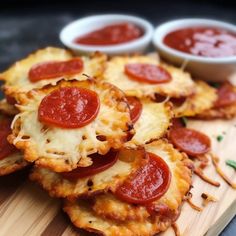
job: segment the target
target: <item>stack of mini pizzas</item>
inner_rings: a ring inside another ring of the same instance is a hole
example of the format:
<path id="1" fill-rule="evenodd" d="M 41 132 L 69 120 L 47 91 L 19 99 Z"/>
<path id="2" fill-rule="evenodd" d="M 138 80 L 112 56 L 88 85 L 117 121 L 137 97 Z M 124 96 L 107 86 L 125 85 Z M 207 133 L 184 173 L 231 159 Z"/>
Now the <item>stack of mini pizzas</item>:
<path id="1" fill-rule="evenodd" d="M 226 83 L 217 88 L 212 86 L 201 80 L 193 80 L 189 73 L 160 61 L 157 55 L 118 56 L 110 58 L 103 54 L 97 53 L 89 57 L 83 56 L 79 57 L 66 50 L 57 48 L 47 48 L 39 51 L 18 62 L 0 75 L 4 82 L 3 89 L 6 98 L 0 102 L 1 117 L 0 124 L 1 143 L 0 164 L 0 175 L 8 174 L 33 163 L 30 179 L 39 183 L 53 197 L 64 198 L 64 210 L 76 227 L 103 235 L 136 236 L 153 235 L 170 227 L 178 217 L 191 185 L 192 172 L 196 169 L 192 160 L 204 160 L 203 156 L 210 152 L 210 139 L 200 132 L 184 127 L 181 117 L 189 117 L 209 119 L 233 117 L 236 113 L 236 90 L 230 83 Z"/>

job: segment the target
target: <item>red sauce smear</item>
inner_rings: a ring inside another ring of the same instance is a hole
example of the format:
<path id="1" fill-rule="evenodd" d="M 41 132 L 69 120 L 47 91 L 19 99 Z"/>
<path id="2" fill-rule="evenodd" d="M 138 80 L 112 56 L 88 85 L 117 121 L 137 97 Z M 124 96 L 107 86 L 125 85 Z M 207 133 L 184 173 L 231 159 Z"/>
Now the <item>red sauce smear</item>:
<path id="1" fill-rule="evenodd" d="M 144 33 L 142 29 L 135 25 L 131 23 L 121 23 L 119 24 L 109 25 L 100 29 L 94 31 L 89 33 L 82 36 L 77 37 L 74 41 L 74 43 L 86 45 L 95 45 L 106 46 L 119 44 L 128 42 L 136 39 L 141 37 Z"/>
<path id="2" fill-rule="evenodd" d="M 153 84 L 165 83 L 171 81 L 172 78 L 169 72 L 163 68 L 159 66 L 150 64 L 134 63 L 130 64 L 125 65 L 125 72 L 129 77 L 129 78 L 137 81 L 142 82 Z"/>
<path id="3" fill-rule="evenodd" d="M 161 197 L 168 190 L 171 178 L 171 173 L 168 166 L 164 160 L 160 157 L 152 153 L 147 153 L 149 159 L 147 164 L 146 164 L 139 169 L 119 186 L 115 193 L 116 196 L 122 200 L 130 203 L 141 204 L 145 204 L 153 201 Z"/>
<path id="4" fill-rule="evenodd" d="M 217 91 L 218 98 L 217 99 L 214 105 L 215 108 L 218 108 L 228 106 L 233 104 L 236 103 L 236 89 L 229 83 L 225 83 L 221 85 Z"/>
<path id="5" fill-rule="evenodd" d="M 179 51 L 190 54 L 198 56 L 209 57 L 225 57 L 232 56 L 236 55 L 236 34 L 233 33 L 225 29 L 218 28 L 212 27 L 193 27 L 191 28 L 187 28 L 181 29 L 168 33 L 164 38 L 163 42 L 168 46 Z"/>
<path id="6" fill-rule="evenodd" d="M 180 150 L 191 156 L 196 156 L 201 155 L 206 153 L 210 150 L 211 146 L 211 142 L 209 138 L 209 137 L 202 133 L 192 129 L 181 127 L 176 127 L 177 125 L 176 123 L 175 125 L 176 128 L 171 128 L 169 134 L 169 138 L 172 143 Z"/>
<path id="7" fill-rule="evenodd" d="M 4 119 L 0 121 L 0 160 L 1 160 L 9 156 L 9 155 L 14 153 L 18 151 L 17 150 L 14 145 L 10 144 L 7 140 L 8 135 L 11 133 L 11 127 L 10 129 L 11 124 L 11 120 L 9 119 Z"/>
<path id="8" fill-rule="evenodd" d="M 94 175 L 103 171 L 109 168 L 114 165 L 117 161 L 118 160 L 118 156 L 116 152 L 111 151 L 104 155 L 94 154 L 89 156 L 92 160 L 93 164 L 91 166 L 85 167 L 79 167 L 76 169 L 70 172 L 63 172 L 62 175 L 65 178 L 71 180 L 76 180 L 80 178 L 84 178 L 85 177 Z"/>
<path id="9" fill-rule="evenodd" d="M 40 63 L 33 66 L 31 68 L 28 73 L 29 79 L 31 82 L 35 82 L 46 79 L 51 79 L 59 77 L 66 76 L 74 75 L 80 73 L 83 69 L 83 61 L 79 58 L 75 58 L 67 61 L 53 61 Z"/>
<path id="10" fill-rule="evenodd" d="M 142 104 L 138 98 L 134 97 L 126 97 L 129 105 L 130 107 L 130 114 L 131 120 L 133 123 L 137 122 L 137 121 L 141 115 L 142 111 Z"/>
<path id="11" fill-rule="evenodd" d="M 17 102 L 15 98 L 9 95 L 5 95 L 7 103 L 11 105 L 15 105 Z"/>
<path id="12" fill-rule="evenodd" d="M 88 124 L 93 121 L 96 117 L 99 111 L 100 105 L 100 101 L 97 93 L 88 89 L 75 87 L 65 87 L 56 90 L 44 97 L 40 104 L 38 111 L 38 118 L 40 122 L 50 125 L 57 126 L 63 128 L 79 128 L 84 126 Z"/>

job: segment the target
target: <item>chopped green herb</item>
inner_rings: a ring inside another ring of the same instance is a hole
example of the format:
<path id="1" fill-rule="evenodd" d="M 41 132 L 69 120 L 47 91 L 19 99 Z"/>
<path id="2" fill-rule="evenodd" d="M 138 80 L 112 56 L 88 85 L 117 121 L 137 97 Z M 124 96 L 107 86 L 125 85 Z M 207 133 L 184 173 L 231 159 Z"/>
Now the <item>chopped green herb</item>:
<path id="1" fill-rule="evenodd" d="M 232 160 L 226 160 L 226 164 L 230 166 L 236 170 L 236 161 Z"/>
<path id="2" fill-rule="evenodd" d="M 217 141 L 220 142 L 223 140 L 223 136 L 222 135 L 218 135 L 217 137 Z"/>
<path id="3" fill-rule="evenodd" d="M 181 117 L 181 121 L 183 124 L 185 128 L 187 125 L 188 119 L 185 117 Z"/>
<path id="4" fill-rule="evenodd" d="M 209 84 L 211 85 L 211 86 L 215 88 L 219 88 L 221 84 L 219 83 L 213 82 Z"/>

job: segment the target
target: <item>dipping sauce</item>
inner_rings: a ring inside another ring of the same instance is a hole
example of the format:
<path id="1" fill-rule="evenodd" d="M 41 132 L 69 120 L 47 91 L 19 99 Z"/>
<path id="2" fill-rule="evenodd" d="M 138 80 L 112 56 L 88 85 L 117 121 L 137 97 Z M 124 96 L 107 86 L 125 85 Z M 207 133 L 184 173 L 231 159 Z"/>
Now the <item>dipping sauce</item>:
<path id="1" fill-rule="evenodd" d="M 191 28 L 187 28 L 181 29 L 171 32 L 165 36 L 163 42 L 168 46 L 179 51 L 198 56 L 209 57 L 227 57 L 236 55 L 236 34 L 224 29 L 212 27 L 193 27 Z"/>
<path id="2" fill-rule="evenodd" d="M 95 45 L 106 46 L 124 43 L 134 40 L 141 37 L 144 33 L 142 29 L 135 25 L 131 23 L 118 23 L 120 24 L 109 25 L 100 29 L 94 31 L 89 33 L 82 36 L 77 37 L 74 41 L 74 43 L 88 45 Z"/>

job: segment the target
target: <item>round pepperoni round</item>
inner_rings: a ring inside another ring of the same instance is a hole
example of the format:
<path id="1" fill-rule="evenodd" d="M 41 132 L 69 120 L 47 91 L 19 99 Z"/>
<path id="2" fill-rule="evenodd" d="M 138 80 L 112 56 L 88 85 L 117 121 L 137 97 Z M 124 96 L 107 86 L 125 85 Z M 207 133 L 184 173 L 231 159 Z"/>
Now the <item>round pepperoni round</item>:
<path id="1" fill-rule="evenodd" d="M 80 178 L 84 178 L 85 177 L 94 175 L 103 171 L 109 168 L 115 164 L 118 159 L 118 156 L 116 152 L 111 151 L 104 155 L 94 154 L 89 157 L 91 158 L 93 163 L 91 166 L 85 167 L 78 167 L 77 169 L 73 170 L 70 172 L 63 172 L 62 175 L 65 178 L 71 180 L 76 180 Z"/>
<path id="2" fill-rule="evenodd" d="M 160 157 L 152 153 L 147 153 L 149 159 L 147 164 L 144 165 L 131 176 L 116 190 L 115 195 L 122 200 L 130 203 L 141 204 L 145 204 L 153 201 L 161 197 L 168 190 L 171 178 L 171 173 L 168 166 L 164 160 Z"/>
<path id="3" fill-rule="evenodd" d="M 11 127 L 10 129 L 11 124 L 11 120 L 7 119 L 4 119 L 0 121 L 0 160 L 4 159 L 4 158 L 9 156 L 11 154 L 15 153 L 17 150 L 14 145 L 10 144 L 7 140 L 7 136 L 11 133 Z"/>
<path id="4" fill-rule="evenodd" d="M 236 103 L 236 91 L 233 86 L 229 83 L 225 83 L 217 90 L 218 98 L 216 102 L 215 101 L 215 106 L 213 107 L 217 108 L 226 106 L 231 105 L 234 103 Z"/>
<path id="5" fill-rule="evenodd" d="M 63 128 L 79 128 L 84 126 L 88 124 L 94 120 L 98 114 L 100 106 L 100 102 L 97 93 L 88 89 L 75 87 L 65 87 L 56 90 L 44 97 L 40 104 L 38 111 L 38 118 L 40 122 L 50 125 L 57 126 Z"/>
<path id="6" fill-rule="evenodd" d="M 68 75 L 74 75 L 80 73 L 83 69 L 83 61 L 79 58 L 75 58 L 67 61 L 53 61 L 40 63 L 33 66 L 29 71 L 28 75 L 31 82 L 35 82 L 46 79 L 51 79 Z"/>
<path id="7" fill-rule="evenodd" d="M 196 156 L 201 155 L 206 153 L 210 150 L 211 146 L 211 142 L 209 138 L 209 137 L 202 133 L 192 129 L 178 127 L 180 128 L 174 128 L 170 129 L 169 136 L 170 141 L 181 151 L 182 151 L 191 156 Z"/>
<path id="8" fill-rule="evenodd" d="M 132 63 L 133 64 L 129 64 L 125 65 L 125 72 L 129 77 L 129 78 L 137 81 L 142 82 L 153 84 L 165 83 L 170 81 L 172 78 L 169 72 L 167 71 L 163 68 L 159 66 L 150 64 Z"/>
<path id="9" fill-rule="evenodd" d="M 130 114 L 131 120 L 133 123 L 137 122 L 137 121 L 139 118 L 142 112 L 142 104 L 138 98 L 134 97 L 126 97 L 129 105 L 130 107 Z"/>

